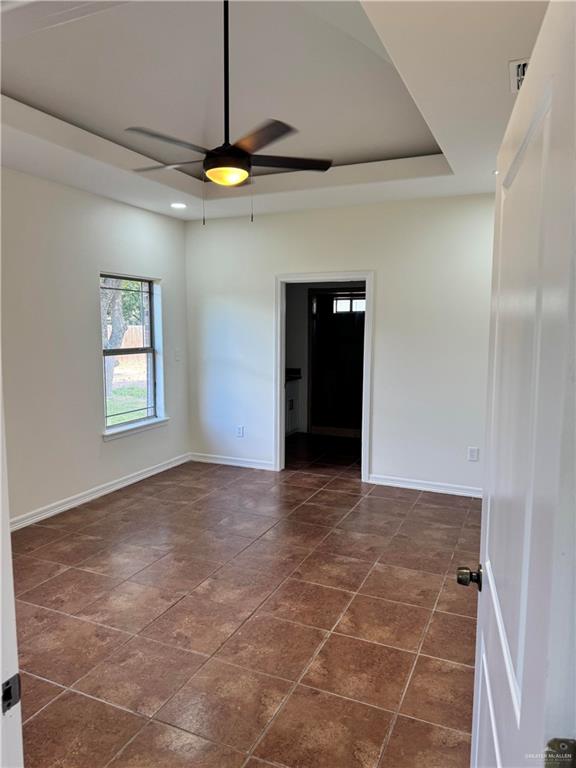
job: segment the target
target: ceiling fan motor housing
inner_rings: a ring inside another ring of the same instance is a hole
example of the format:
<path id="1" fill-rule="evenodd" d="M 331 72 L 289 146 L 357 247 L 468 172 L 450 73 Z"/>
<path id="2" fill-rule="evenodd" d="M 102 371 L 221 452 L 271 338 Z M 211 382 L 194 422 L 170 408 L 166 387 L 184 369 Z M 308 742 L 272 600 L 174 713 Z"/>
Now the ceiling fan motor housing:
<path id="1" fill-rule="evenodd" d="M 251 171 L 251 159 L 248 153 L 232 145 L 223 146 L 209 152 L 206 156 L 203 165 L 205 173 L 216 168 L 229 167 L 244 170 L 249 175 Z"/>

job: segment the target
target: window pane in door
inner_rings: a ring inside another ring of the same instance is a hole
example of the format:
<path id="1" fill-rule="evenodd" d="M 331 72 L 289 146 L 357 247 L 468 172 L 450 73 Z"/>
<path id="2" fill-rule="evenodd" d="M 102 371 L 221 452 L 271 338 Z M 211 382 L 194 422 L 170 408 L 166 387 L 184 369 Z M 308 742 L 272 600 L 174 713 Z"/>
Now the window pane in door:
<path id="1" fill-rule="evenodd" d="M 334 313 L 346 312 L 350 312 L 350 306 L 351 302 L 349 298 L 344 299 L 334 299 Z"/>
<path id="2" fill-rule="evenodd" d="M 108 427 L 148 418 L 155 416 L 154 383 L 154 365 L 152 353 L 108 356 L 104 357 L 104 366 L 106 401 L 106 426 Z"/>

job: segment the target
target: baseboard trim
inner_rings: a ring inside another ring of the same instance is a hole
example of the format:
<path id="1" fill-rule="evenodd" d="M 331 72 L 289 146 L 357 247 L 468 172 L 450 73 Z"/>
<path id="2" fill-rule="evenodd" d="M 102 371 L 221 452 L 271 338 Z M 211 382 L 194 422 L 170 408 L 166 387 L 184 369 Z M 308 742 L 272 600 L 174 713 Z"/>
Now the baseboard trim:
<path id="1" fill-rule="evenodd" d="M 245 459 L 228 456 L 190 452 L 99 486 L 10 519 L 10 529 L 15 530 L 40 521 L 87 502 L 189 461 L 275 471 L 273 462 L 259 459 Z M 368 477 L 368 482 L 380 485 L 389 485 L 404 488 L 481 498 L 483 489 L 467 486 L 440 483 L 390 476 L 373 474 Z"/>
<path id="2" fill-rule="evenodd" d="M 192 452 L 189 455 L 190 460 L 204 463 L 219 464 L 231 466 L 235 466 L 244 468 L 261 469 L 271 471 L 275 471 L 274 462 L 257 459 L 246 459 L 228 456 Z"/>
<path id="3" fill-rule="evenodd" d="M 383 475 L 371 474 L 368 478 L 368 482 L 379 485 L 385 485 L 418 490 L 455 495 L 459 495 L 477 498 L 482 498 L 482 488 L 461 485 L 440 483 L 429 481 Z"/>
<path id="4" fill-rule="evenodd" d="M 166 461 L 88 490 L 21 515 L 10 520 L 10 529 L 15 530 L 48 518 L 67 510 L 98 498 L 102 496 L 179 465 L 191 460 L 193 455 L 186 453 Z"/>

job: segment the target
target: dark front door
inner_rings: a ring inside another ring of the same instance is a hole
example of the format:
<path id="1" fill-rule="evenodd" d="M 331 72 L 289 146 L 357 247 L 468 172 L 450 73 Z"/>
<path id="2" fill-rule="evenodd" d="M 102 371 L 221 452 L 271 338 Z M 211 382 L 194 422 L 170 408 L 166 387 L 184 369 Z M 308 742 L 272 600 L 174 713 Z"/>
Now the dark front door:
<path id="1" fill-rule="evenodd" d="M 365 290 L 320 289 L 310 291 L 310 361 L 309 400 L 310 432 L 349 436 L 361 436 L 365 311 Z"/>

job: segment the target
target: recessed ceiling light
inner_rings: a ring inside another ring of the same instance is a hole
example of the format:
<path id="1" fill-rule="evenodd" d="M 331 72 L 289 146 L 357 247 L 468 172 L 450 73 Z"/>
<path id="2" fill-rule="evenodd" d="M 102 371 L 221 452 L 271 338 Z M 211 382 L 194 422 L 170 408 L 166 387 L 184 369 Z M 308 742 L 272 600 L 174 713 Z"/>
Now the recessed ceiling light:
<path id="1" fill-rule="evenodd" d="M 187 207 L 188 206 L 184 203 L 180 202 L 175 202 L 170 204 L 173 209 L 186 209 Z"/>
<path id="2" fill-rule="evenodd" d="M 500 171 L 499 173 L 499 170 L 494 170 L 493 173 L 495 176 L 499 175 Z"/>

